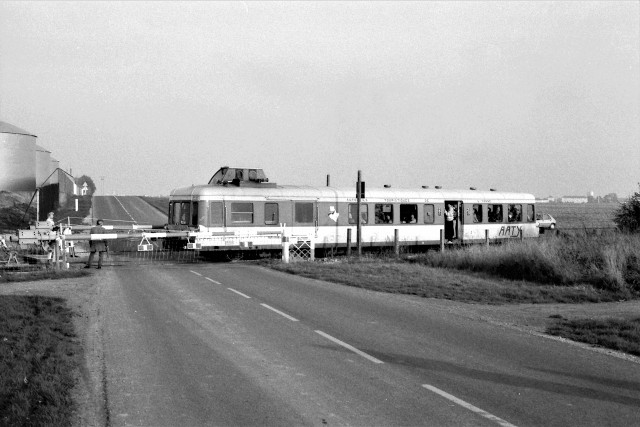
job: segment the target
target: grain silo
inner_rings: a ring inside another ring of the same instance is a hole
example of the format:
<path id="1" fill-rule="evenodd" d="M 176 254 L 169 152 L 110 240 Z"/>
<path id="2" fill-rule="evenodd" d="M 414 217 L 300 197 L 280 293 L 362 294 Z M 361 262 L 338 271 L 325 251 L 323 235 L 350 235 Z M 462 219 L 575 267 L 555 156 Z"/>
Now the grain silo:
<path id="1" fill-rule="evenodd" d="M 51 173 L 51 152 L 40 145 L 36 144 L 35 148 L 36 174 L 36 186 L 40 187 L 47 184 L 45 182 Z"/>
<path id="2" fill-rule="evenodd" d="M 0 122 L 0 191 L 6 191 L 17 192 L 28 191 L 33 192 L 36 187 L 36 163 L 35 158 L 36 140 L 36 136 L 5 122 Z"/>

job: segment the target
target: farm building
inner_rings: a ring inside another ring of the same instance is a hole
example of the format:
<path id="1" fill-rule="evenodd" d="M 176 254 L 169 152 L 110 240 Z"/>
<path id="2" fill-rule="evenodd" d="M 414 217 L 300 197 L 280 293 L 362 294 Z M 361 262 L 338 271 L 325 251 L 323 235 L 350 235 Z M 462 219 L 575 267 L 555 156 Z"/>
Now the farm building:
<path id="1" fill-rule="evenodd" d="M 588 196 L 563 196 L 560 198 L 560 202 L 565 203 L 588 203 Z"/>

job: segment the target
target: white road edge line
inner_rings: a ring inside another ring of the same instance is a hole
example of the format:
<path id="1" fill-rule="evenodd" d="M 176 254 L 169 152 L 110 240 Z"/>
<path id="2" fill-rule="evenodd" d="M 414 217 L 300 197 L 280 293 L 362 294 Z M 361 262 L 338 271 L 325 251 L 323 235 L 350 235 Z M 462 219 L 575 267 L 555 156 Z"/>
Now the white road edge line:
<path id="1" fill-rule="evenodd" d="M 251 299 L 251 297 L 243 293 L 232 288 L 226 288 L 229 290 L 235 293 L 248 299 Z"/>
<path id="2" fill-rule="evenodd" d="M 315 332 L 329 340 L 344 347 L 353 352 L 375 363 L 380 364 L 384 363 L 384 362 L 344 342 L 325 333 L 319 330 L 315 330 Z"/>
<path id="3" fill-rule="evenodd" d="M 221 285 L 221 283 L 214 280 L 210 278 L 206 277 L 205 278 L 205 279 L 215 284 L 220 285 Z"/>
<path id="4" fill-rule="evenodd" d="M 296 322 L 299 320 L 295 318 L 272 307 L 266 304 L 263 303 L 259 304 L 266 308 L 273 311 L 290 320 Z"/>
<path id="5" fill-rule="evenodd" d="M 198 276 L 202 276 L 203 275 L 199 273 L 194 271 L 190 270 L 190 272 Z"/>
<path id="6" fill-rule="evenodd" d="M 466 402 L 460 399 L 437 388 L 428 384 L 423 384 L 422 386 L 427 389 L 457 404 L 486 418 L 495 422 L 503 427 L 515 427 L 514 425 L 494 415 L 489 413 Z"/>

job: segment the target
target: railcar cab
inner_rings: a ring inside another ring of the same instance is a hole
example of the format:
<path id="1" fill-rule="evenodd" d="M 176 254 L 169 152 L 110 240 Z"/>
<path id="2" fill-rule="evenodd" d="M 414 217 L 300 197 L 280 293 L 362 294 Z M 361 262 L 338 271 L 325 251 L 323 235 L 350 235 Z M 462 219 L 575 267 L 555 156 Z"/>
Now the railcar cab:
<path id="1" fill-rule="evenodd" d="M 225 224 L 224 218 L 224 210 L 222 201 L 201 200 L 197 189 L 205 186 L 190 187 L 190 195 L 182 197 L 176 196 L 171 198 L 169 205 L 167 229 L 172 230 L 195 230 L 199 225 L 218 226 Z M 269 183 L 269 179 L 261 168 L 247 168 L 223 166 L 212 176 L 208 183 L 209 186 L 234 187 L 275 188 L 277 183 Z M 247 203 L 233 203 L 232 208 L 240 209 L 240 213 L 231 211 L 232 217 L 243 216 L 242 208 Z M 238 223 L 244 222 L 239 219 Z"/>

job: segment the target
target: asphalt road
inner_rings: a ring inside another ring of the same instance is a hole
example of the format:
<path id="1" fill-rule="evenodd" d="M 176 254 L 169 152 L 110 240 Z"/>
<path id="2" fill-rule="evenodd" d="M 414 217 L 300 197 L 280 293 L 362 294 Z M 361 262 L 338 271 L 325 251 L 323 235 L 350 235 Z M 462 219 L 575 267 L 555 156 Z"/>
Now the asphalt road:
<path id="1" fill-rule="evenodd" d="M 156 265 L 103 269 L 95 276 L 100 282 L 101 342 L 105 352 L 103 371 L 109 425 L 199 426 L 204 425 L 430 425 L 441 426 L 526 425 L 567 426 L 640 425 L 640 370 L 638 364 L 558 341 L 463 317 L 438 301 L 398 295 L 383 294 L 291 276 L 247 264 Z"/>
<path id="2" fill-rule="evenodd" d="M 104 219 L 105 225 L 128 225 L 132 224 L 143 225 L 163 225 L 167 223 L 167 215 L 155 208 L 138 196 L 94 196 L 92 203 L 92 214 L 94 219 Z"/>

